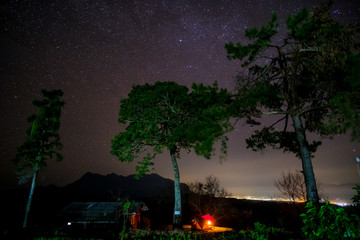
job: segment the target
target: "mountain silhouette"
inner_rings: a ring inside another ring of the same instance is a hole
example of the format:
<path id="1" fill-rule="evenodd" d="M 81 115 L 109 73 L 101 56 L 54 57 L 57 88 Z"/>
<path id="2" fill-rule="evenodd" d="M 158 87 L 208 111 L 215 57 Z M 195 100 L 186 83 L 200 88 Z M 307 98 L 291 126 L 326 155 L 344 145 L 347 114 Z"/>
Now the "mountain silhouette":
<path id="1" fill-rule="evenodd" d="M 112 173 L 113 174 L 103 175 L 88 172 L 75 182 L 74 182 L 65 186 L 62 190 L 67 194 L 69 194 L 75 197 L 87 199 L 107 201 L 115 201 L 119 198 L 139 199 L 148 198 L 155 198 L 159 196 L 173 196 L 174 181 L 170 179 L 164 178 L 156 174 L 149 174 L 139 179 L 135 179 L 135 175 L 123 176 Z M 184 194 L 190 190 L 186 184 L 181 184 L 182 190 Z"/>

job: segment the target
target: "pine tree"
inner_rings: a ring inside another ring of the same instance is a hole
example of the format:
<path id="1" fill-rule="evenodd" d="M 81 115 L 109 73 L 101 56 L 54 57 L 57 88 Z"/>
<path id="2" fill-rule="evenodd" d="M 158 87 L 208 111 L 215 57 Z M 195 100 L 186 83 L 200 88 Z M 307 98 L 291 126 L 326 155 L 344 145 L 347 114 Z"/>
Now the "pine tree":
<path id="1" fill-rule="evenodd" d="M 318 192 L 311 159 L 321 141 L 309 142 L 306 137 L 310 132 L 330 139 L 335 134 L 341 134 L 351 130 L 353 140 L 360 139 L 360 72 L 360 60 L 358 36 L 359 32 L 359 25 L 343 25 L 331 18 L 330 8 L 331 2 L 316 8 L 311 12 L 305 8 L 295 15 L 287 17 L 287 26 L 288 32 L 285 37 L 277 36 L 279 26 L 275 12 L 271 19 L 264 27 L 247 29 L 244 36 L 249 40 L 249 44 L 233 43 L 227 43 L 226 47 L 229 59 L 240 59 L 246 72 L 237 77 L 237 85 L 236 110 L 233 114 L 234 117 L 245 117 L 250 125 L 260 125 L 259 117 L 267 115 L 275 115 L 280 117 L 272 123 L 255 132 L 246 140 L 248 148 L 256 151 L 267 146 L 295 153 L 302 161 L 302 165 L 307 191 L 307 200 L 315 203 L 319 201 Z M 283 40 L 272 41 L 275 36 Z"/>
<path id="2" fill-rule="evenodd" d="M 60 98 L 64 93 L 60 90 L 54 90 L 50 91 L 42 90 L 41 92 L 45 98 L 40 101 L 34 100 L 33 103 L 38 109 L 38 113 L 33 115 L 29 116 L 28 121 L 33 124 L 27 132 L 28 137 L 24 143 L 19 148 L 18 146 L 16 156 L 13 160 L 16 170 L 20 176 L 21 180 L 27 177 L 28 172 L 32 174 L 32 182 L 24 219 L 23 228 L 27 226 L 32 200 L 35 188 L 37 175 L 40 170 L 46 167 L 46 161 L 55 157 L 57 161 L 62 161 L 62 155 L 58 152 L 62 147 L 59 136 L 60 118 L 61 110 L 65 103 Z"/>

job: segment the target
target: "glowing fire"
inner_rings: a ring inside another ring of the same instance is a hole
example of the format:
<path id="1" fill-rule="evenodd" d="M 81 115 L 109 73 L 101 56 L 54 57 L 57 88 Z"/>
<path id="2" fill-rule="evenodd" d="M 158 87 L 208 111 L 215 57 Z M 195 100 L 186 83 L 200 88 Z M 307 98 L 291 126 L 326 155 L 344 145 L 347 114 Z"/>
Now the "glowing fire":
<path id="1" fill-rule="evenodd" d="M 209 219 L 208 224 L 209 225 L 211 225 L 211 221 Z"/>

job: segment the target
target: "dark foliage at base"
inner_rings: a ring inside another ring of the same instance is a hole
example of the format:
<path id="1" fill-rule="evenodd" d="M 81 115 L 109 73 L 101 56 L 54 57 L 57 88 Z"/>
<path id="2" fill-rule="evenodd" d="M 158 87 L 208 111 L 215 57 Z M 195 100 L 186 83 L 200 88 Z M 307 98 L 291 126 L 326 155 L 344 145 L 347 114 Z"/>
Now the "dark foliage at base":
<path id="1" fill-rule="evenodd" d="M 324 235 L 329 239 L 360 239 L 359 233 L 360 225 L 360 214 L 358 202 L 354 201 L 354 206 L 340 207 L 327 203 L 318 209 L 311 207 L 306 208 L 304 203 L 294 205 L 286 202 L 272 202 L 248 200 L 242 200 L 225 198 L 227 208 L 223 212 L 222 217 L 216 219 L 215 225 L 234 229 L 228 232 L 184 231 L 171 228 L 173 208 L 174 204 L 172 183 L 154 196 L 145 198 L 129 199 L 137 201 L 144 201 L 149 208 L 148 215 L 151 222 L 150 231 L 139 229 L 134 231 L 128 223 L 125 233 L 121 236 L 122 224 L 91 224 L 66 226 L 66 218 L 62 211 L 67 204 L 74 201 L 114 201 L 114 199 L 93 195 L 73 194 L 69 194 L 61 188 L 53 186 L 45 187 L 38 187 L 34 197 L 34 204 L 29 221 L 29 227 L 24 230 L 21 228 L 24 210 L 28 192 L 24 189 L 20 189 L 4 192 L 4 197 L 0 199 L 2 208 L 2 216 L 0 224 L 0 239 L 67 239 L 122 239 L 174 239 L 180 239 L 184 240 L 193 239 L 280 239 L 323 239 Z M 189 196 L 183 195 L 183 224 L 190 225 L 196 213 L 192 209 Z M 326 233 L 331 230 L 331 234 Z"/>

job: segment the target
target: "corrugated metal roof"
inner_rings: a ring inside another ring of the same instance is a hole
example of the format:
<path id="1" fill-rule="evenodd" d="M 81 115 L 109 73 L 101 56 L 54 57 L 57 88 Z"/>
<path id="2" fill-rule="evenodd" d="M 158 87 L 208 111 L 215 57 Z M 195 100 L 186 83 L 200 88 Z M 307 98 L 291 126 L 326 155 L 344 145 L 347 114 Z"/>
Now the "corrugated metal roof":
<path id="1" fill-rule="evenodd" d="M 72 202 L 64 208 L 63 212 L 66 216 L 68 222 L 77 223 L 115 223 L 119 222 L 120 214 L 128 214 L 123 212 L 123 203 L 117 202 Z M 142 202 L 131 202 L 129 209 L 129 214 L 135 213 L 145 204 Z"/>
<path id="2" fill-rule="evenodd" d="M 118 222 L 120 215 L 121 211 L 122 203 L 116 202 L 73 202 L 68 205 L 64 210 L 69 222 L 86 223 L 92 222 L 95 223 L 113 223 Z"/>

